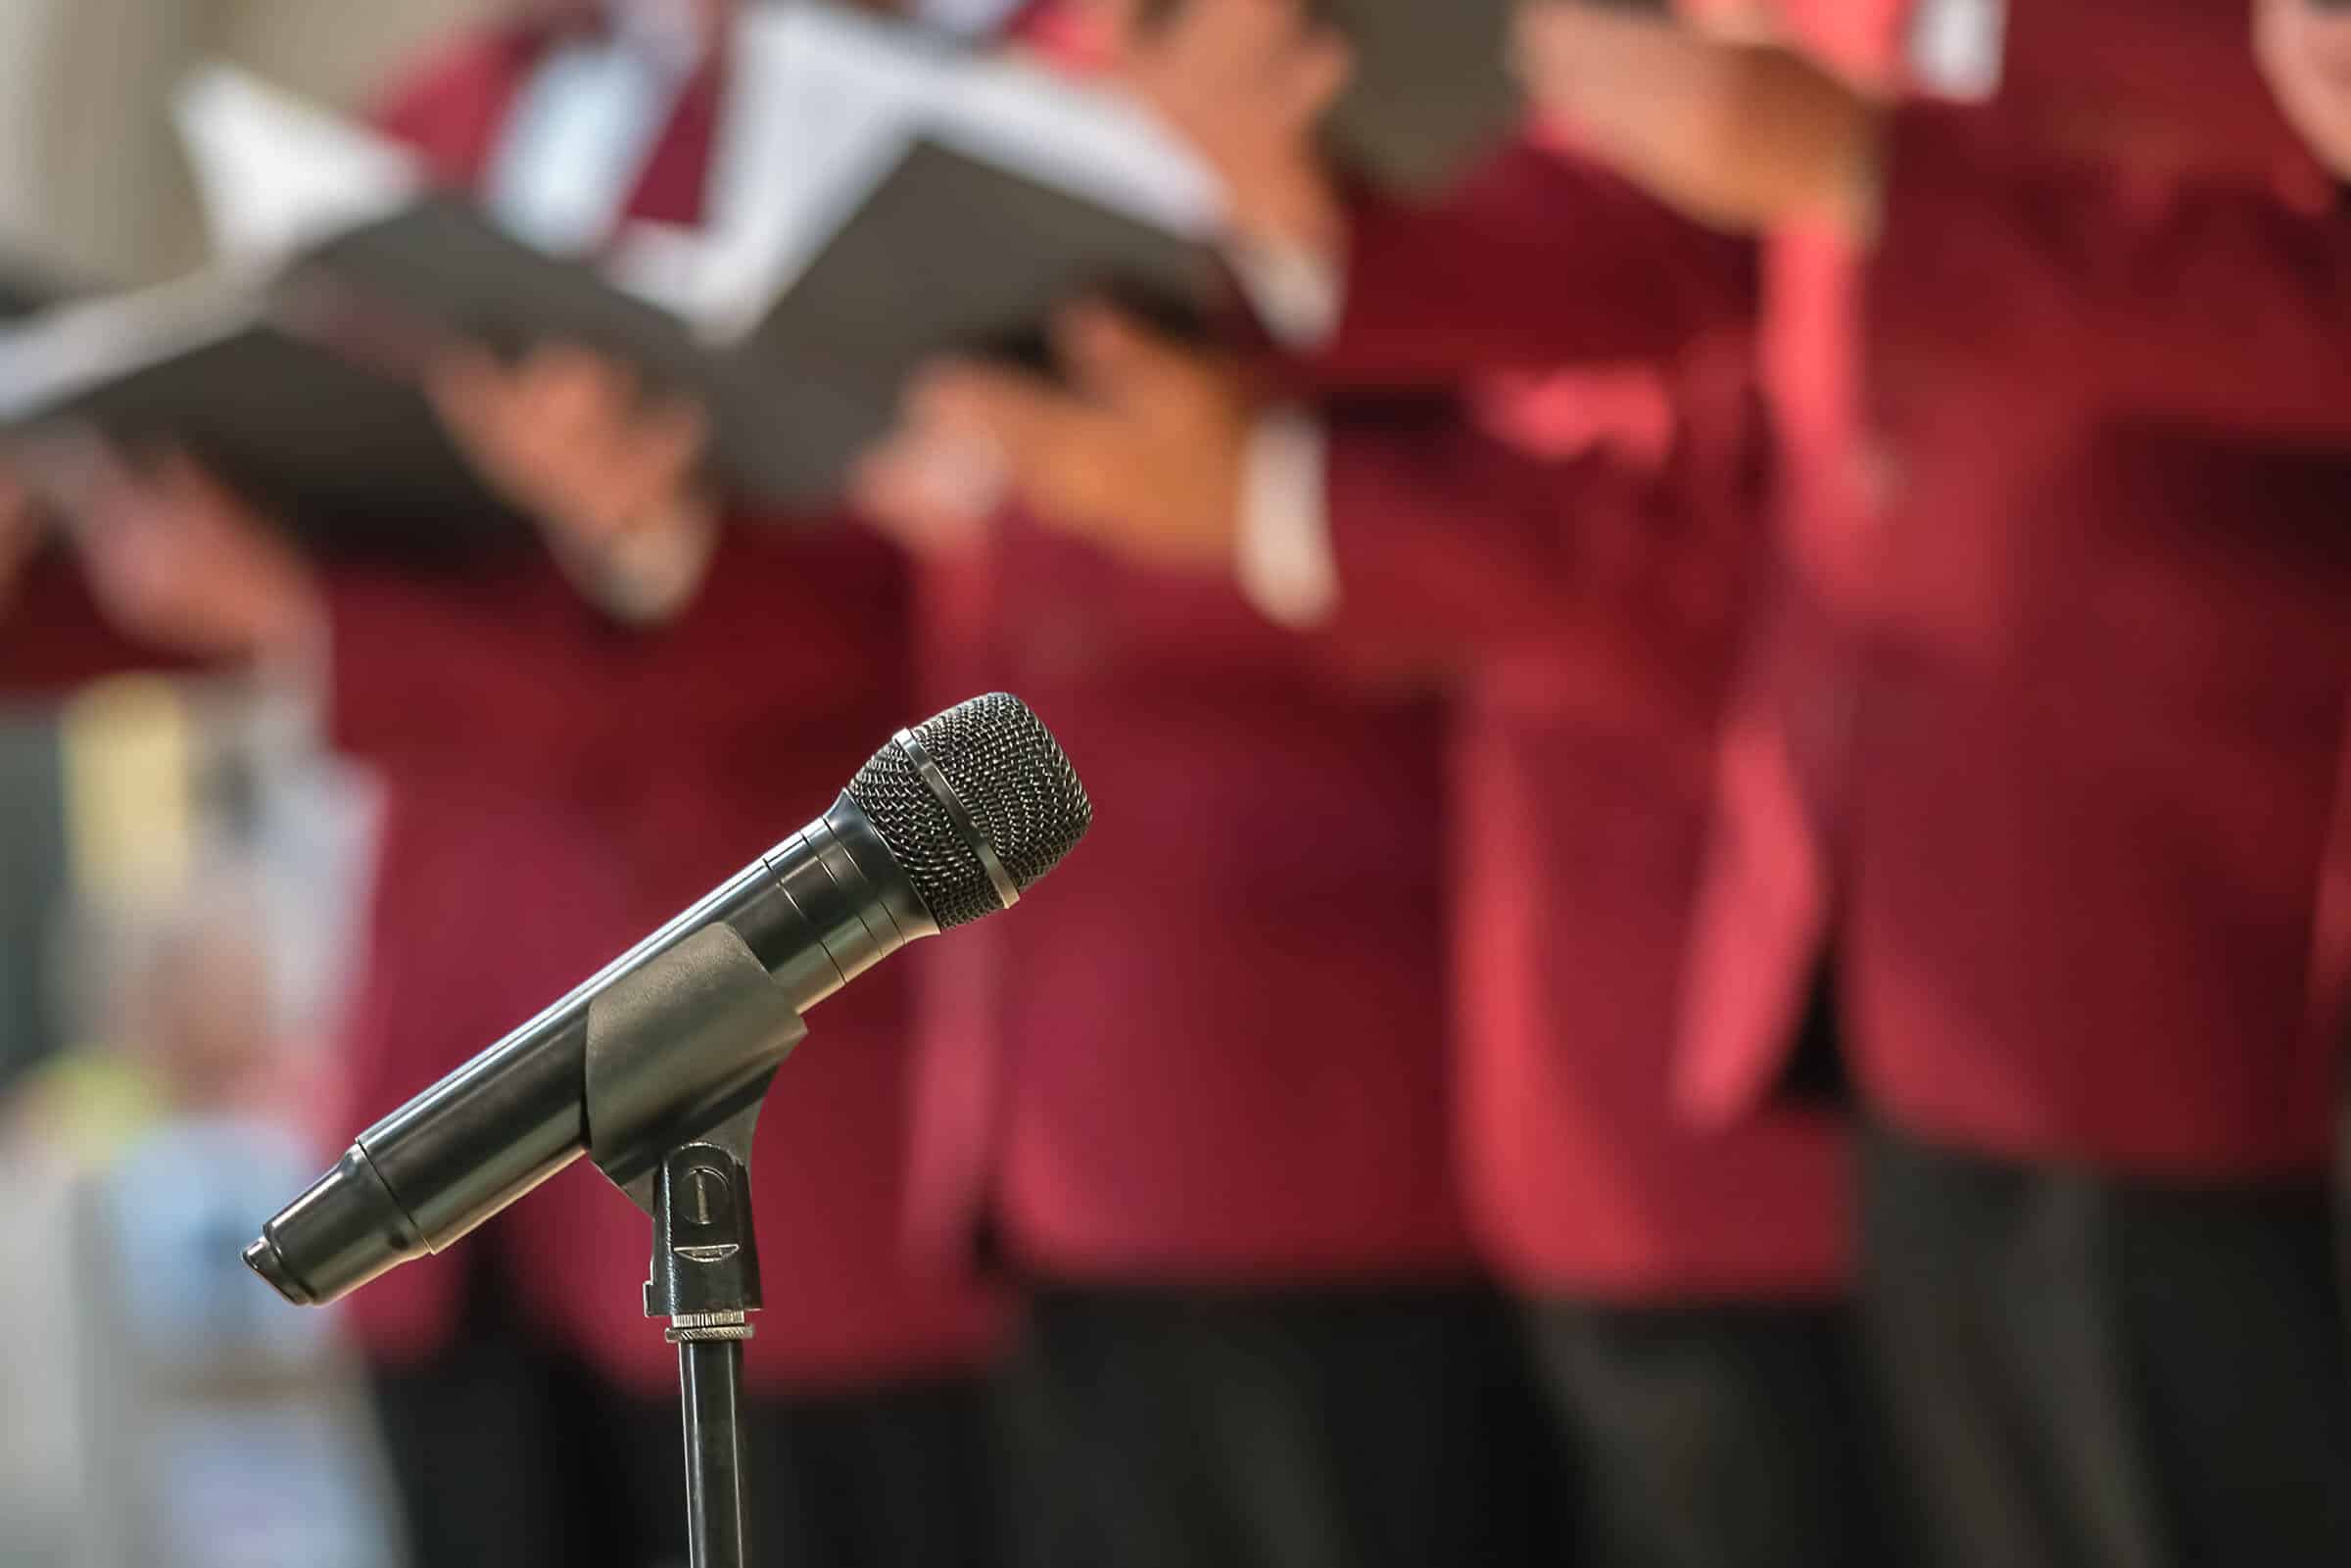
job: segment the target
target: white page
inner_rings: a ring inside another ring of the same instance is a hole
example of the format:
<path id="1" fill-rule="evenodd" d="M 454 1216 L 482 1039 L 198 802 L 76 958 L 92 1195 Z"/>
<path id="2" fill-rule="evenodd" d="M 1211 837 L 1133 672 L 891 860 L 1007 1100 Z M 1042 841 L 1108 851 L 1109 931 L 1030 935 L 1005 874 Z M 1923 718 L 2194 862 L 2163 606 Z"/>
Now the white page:
<path id="1" fill-rule="evenodd" d="M 216 62 L 199 68 L 184 79 L 174 98 L 173 115 L 193 166 L 217 256 L 240 264 L 273 262 L 344 229 L 392 214 L 422 193 L 425 173 L 414 154 L 358 123 Z"/>
<path id="2" fill-rule="evenodd" d="M 972 63 L 954 74 L 947 91 L 925 115 L 924 129 L 944 146 L 1203 243 L 1219 237 L 1226 205 L 1221 183 L 1208 166 L 1134 99 L 1112 86 L 1076 81 L 1027 60 L 1003 59 Z"/>

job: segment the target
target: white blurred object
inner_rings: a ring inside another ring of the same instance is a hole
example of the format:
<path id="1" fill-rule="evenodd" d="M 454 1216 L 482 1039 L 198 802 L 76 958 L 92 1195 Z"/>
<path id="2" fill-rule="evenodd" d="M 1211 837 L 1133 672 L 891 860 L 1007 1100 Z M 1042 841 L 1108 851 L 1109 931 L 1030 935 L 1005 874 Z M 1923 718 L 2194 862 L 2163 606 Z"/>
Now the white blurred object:
<path id="1" fill-rule="evenodd" d="M 1996 93 L 2001 79 L 2006 33 L 2007 0 L 1923 0 L 1913 18 L 1909 41 L 1911 69 L 1921 85 L 1938 96 L 1960 101 L 1987 102 Z"/>
<path id="2" fill-rule="evenodd" d="M 485 180 L 485 206 L 509 232 L 554 254 L 586 254 L 612 236 L 697 64 L 693 36 L 673 6 L 639 5 L 624 8 L 621 24 L 608 36 L 559 46 L 536 67 L 507 116 Z"/>
<path id="3" fill-rule="evenodd" d="M 173 96 L 173 116 L 192 164 L 215 252 L 223 261 L 273 263 L 345 228 L 394 213 L 423 191 L 423 170 L 412 153 L 344 117 L 216 61 L 192 71 Z"/>

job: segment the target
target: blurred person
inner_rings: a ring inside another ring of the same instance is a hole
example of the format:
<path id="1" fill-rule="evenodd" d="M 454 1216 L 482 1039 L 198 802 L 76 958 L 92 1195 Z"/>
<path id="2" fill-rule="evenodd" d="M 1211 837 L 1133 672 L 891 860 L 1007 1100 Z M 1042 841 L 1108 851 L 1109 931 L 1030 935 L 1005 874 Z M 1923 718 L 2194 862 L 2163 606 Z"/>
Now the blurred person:
<path id="1" fill-rule="evenodd" d="M 2351 1375 L 2336 1327 L 2326 1183 L 2340 1018 L 2313 1020 L 2315 983 L 2345 960 L 2318 903 L 2336 816 L 2351 657 L 2342 343 L 2351 235 L 2326 168 L 2324 93 L 2276 55 L 2282 0 L 2258 12 L 2279 102 L 2263 92 L 2241 4 L 2181 0 L 2118 10 L 2051 2 L 2011 11 L 1997 92 L 1982 105 L 1869 103 L 1798 59 L 1556 7 L 1526 13 L 1536 89 L 1660 192 L 1717 219 L 1827 219 L 1868 246 L 1862 394 L 1875 509 L 1784 517 L 1779 596 L 1739 683 L 1689 984 L 1680 1065 L 1686 1102 L 1715 1123 L 1753 1115 L 1788 1069 L 1805 995 L 1831 954 L 1839 1035 L 1873 1125 L 1861 1162 L 1862 1312 L 1937 1562 L 2328 1562 L 2351 1544 Z M 1740 111 L 1713 117 L 1619 89 L 1629 58 L 1686 56 Z M 2297 141 L 2278 106 L 2321 134 Z"/>
<path id="2" fill-rule="evenodd" d="M 1234 368 L 1097 312 L 1073 319 L 1062 345 L 1074 391 L 990 372 L 941 376 L 927 395 L 933 423 L 984 436 L 1045 524 L 1133 566 L 1224 580 L 1270 617 L 1383 661 L 1441 671 L 1463 683 L 1451 735 L 1450 905 L 1459 1069 L 1457 1151 L 1478 1242 L 1518 1296 L 1556 1420 L 1581 1559 L 1607 1564 L 1876 1561 L 1868 1430 L 1844 1299 L 1847 1207 L 1841 1120 L 1829 1108 L 1795 1107 L 1725 1136 L 1685 1130 L 1671 1106 L 1667 1053 L 1709 798 L 1712 731 L 1758 556 L 1753 247 L 1703 231 L 1562 151 L 1529 145 L 1505 154 L 1433 211 L 1404 212 L 1343 195 L 1313 150 L 1309 113 L 1278 124 L 1281 6 L 1196 0 L 1136 71 L 1151 98 L 1233 174 L 1237 212 L 1260 253 L 1319 254 L 1344 301 L 1310 371 L 1347 386 L 1311 418 L 1306 401 L 1271 407 Z M 1309 44 L 1295 61 L 1307 100 L 1334 77 Z M 1173 53 L 1189 50 L 1194 73 L 1155 92 Z M 1208 70 L 1214 46 L 1241 55 Z"/>
<path id="3" fill-rule="evenodd" d="M 229 60 L 303 94 L 344 104 L 400 56 L 464 17 L 485 13 L 492 0 L 424 0 L 393 7 L 315 0 L 14 0 L 0 11 L 0 233 L 63 270 L 67 281 L 125 287 L 169 278 L 203 263 L 209 249 L 195 185 L 170 119 L 171 96 L 184 73 L 213 56 Z"/>
<path id="4" fill-rule="evenodd" d="M 2323 6 L 2265 3 L 2257 9 L 2256 44 L 2266 75 L 2278 92 L 2281 109 L 2328 170 L 2339 179 L 2351 179 L 2351 95 L 2341 91 L 2345 60 L 2351 55 L 2351 19 Z M 2334 957 L 2333 985 L 2314 1011 L 2315 1026 L 2326 1029 L 2331 1021 L 2351 1016 L 2342 999 L 2351 995 L 2351 960 L 2342 956 L 2351 946 L 2351 747 L 2346 748 L 2344 788 L 2337 811 L 2338 830 L 2325 907 L 2333 917 L 2322 929 L 2333 939 L 2322 951 Z M 2341 1043 L 2336 1170 L 2337 1259 L 2346 1327 L 2351 1329 L 2351 1022 L 2333 1029 Z"/>
<path id="5" fill-rule="evenodd" d="M 1021 692 L 1050 721 L 1106 808 L 1079 858 L 1003 931 L 975 931 L 927 973 L 927 1082 L 918 1128 L 918 1226 L 949 1257 L 1005 1267 L 1028 1287 L 1028 1326 L 1007 1380 L 1027 1426 L 1039 1563 L 1357 1563 L 1511 1560 L 1485 1531 L 1508 1523 L 1490 1503 L 1500 1326 L 1474 1268 L 1450 1177 L 1437 836 L 1442 708 L 1420 683 L 1365 680 L 1254 617 L 1226 584 L 1136 569 L 1015 515 L 928 585 L 943 666 Z M 947 540 L 976 521 L 912 506 L 888 519 L 908 536 Z M 1196 473 L 1156 453 L 1134 479 L 1190 497 Z M 1201 456 L 1188 424 L 1170 443 Z"/>
<path id="6" fill-rule="evenodd" d="M 1452 1170 L 1441 854 L 1443 702 L 1419 672 L 1364 667 L 1255 613 L 1229 580 L 1106 554 L 1068 525 L 1104 516 L 1110 499 L 1178 516 L 1230 504 L 1249 418 L 1217 368 L 1132 386 L 1117 373 L 1156 351 L 1112 319 L 1082 312 L 1059 335 L 1065 372 L 1099 398 L 1067 418 L 1063 396 L 1006 373 L 969 369 L 915 395 L 906 425 L 860 465 L 856 504 L 932 558 L 922 591 L 935 660 L 1023 692 L 1053 725 L 1104 807 L 1085 847 L 1021 914 L 944 950 L 928 977 L 926 1087 L 918 1129 L 918 1225 L 944 1254 L 1000 1262 L 1029 1285 L 1032 1310 L 1006 1381 L 1023 1425 L 1029 1561 L 1051 1564 L 1362 1564 L 1517 1560 L 1528 1552 L 1512 1475 L 1524 1448 L 1507 1326 L 1479 1274 Z M 1256 17 L 1178 15 L 1126 72 L 1165 70 L 1239 138 L 1310 125 L 1346 77 L 1344 54 L 1321 40 L 1279 54 L 1296 13 L 1269 5 Z M 1261 185 L 1231 180 L 1239 235 L 1282 266 L 1299 188 L 1282 169 Z M 1040 463 L 1012 425 L 1068 460 Z"/>
<path id="7" fill-rule="evenodd" d="M 2256 8 L 2256 48 L 2265 75 L 2277 93 L 2281 111 L 2330 173 L 2339 179 L 2351 179 L 2351 93 L 2343 90 L 2346 63 L 2351 61 L 2351 17 L 2324 5 L 2287 5 L 2265 0 Z M 2337 809 L 2337 832 L 2324 906 L 2330 918 L 2322 923 L 2322 951 L 2323 980 L 2330 981 L 2314 1010 L 2314 1028 L 2331 1031 L 2340 1042 L 2339 1108 L 2336 1162 L 2337 1262 L 2346 1326 L 2351 1328 L 2351 747 L 2346 748 L 2343 791 Z"/>
<path id="8" fill-rule="evenodd" d="M 325 1318 L 293 1319 L 271 1312 L 231 1259 L 238 1235 L 311 1165 L 306 1141 L 287 1116 L 308 1074 L 285 1035 L 259 906 L 239 870 L 216 866 L 148 909 L 93 923 L 70 956 L 104 1008 L 92 1034 L 136 1070 L 153 1095 L 146 1117 L 109 1146 L 75 1153 L 59 1144 L 46 1167 L 48 1192 L 11 1192 L 10 1274 L 33 1299 L 12 1302 L 9 1317 L 55 1386 L 36 1390 L 31 1367 L 7 1367 L 29 1423 L 9 1447 L 49 1452 L 48 1522 L 18 1516 L 10 1536 L 42 1561 L 167 1568 L 182 1565 L 329 1563 L 352 1568 L 389 1568 L 402 1560 L 379 1452 L 355 1375 Z M 43 1127 L 39 1105 L 20 1105 L 11 1166 L 20 1181 L 43 1167 L 26 1157 L 61 1134 Z"/>
<path id="9" fill-rule="evenodd" d="M 123 1018 L 112 1034 L 144 1069 L 158 1095 L 162 1117 L 116 1155 L 84 1201 L 78 1245 L 91 1451 L 92 1475 L 107 1478 L 86 1496 L 82 1529 L 108 1560 L 144 1565 L 339 1564 L 369 1568 L 402 1560 L 383 1461 L 354 1368 L 340 1352 L 330 1321 L 289 1320 L 255 1296 L 232 1255 L 242 1235 L 312 1164 L 305 1132 L 291 1116 L 315 1080 L 315 1063 L 288 1040 L 258 889 L 244 872 L 205 872 L 148 932 L 129 934 L 130 979 L 116 992 Z"/>

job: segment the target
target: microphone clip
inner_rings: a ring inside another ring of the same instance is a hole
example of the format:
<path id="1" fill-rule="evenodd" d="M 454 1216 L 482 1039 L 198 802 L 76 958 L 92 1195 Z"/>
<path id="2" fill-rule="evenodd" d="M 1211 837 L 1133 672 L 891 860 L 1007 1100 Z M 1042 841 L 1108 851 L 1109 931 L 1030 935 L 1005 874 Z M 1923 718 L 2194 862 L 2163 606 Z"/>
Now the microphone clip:
<path id="1" fill-rule="evenodd" d="M 775 1071 L 807 1032 L 803 1021 L 738 930 L 722 922 L 704 927 L 600 993 L 588 1011 L 583 1092 L 587 1153 L 600 1169 L 646 1212 L 656 1217 L 656 1180 L 669 1154 L 690 1144 L 714 1143 L 747 1165 L 755 1118 Z"/>

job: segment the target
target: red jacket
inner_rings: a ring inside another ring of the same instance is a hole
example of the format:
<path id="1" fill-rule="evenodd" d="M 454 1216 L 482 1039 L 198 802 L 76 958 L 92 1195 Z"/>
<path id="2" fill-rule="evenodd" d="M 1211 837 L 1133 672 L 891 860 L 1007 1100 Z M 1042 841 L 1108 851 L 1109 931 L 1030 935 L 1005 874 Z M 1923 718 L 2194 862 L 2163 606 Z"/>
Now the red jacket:
<path id="1" fill-rule="evenodd" d="M 1715 1118 L 1751 1108 L 1776 1075 L 1814 958 L 1834 940 L 1859 1072 L 1880 1113 L 1923 1135 L 2003 1154 L 2204 1178 L 2314 1167 L 2327 1148 L 2331 1043 L 2310 1025 L 2322 859 L 2331 830 L 2351 667 L 2351 533 L 2341 528 L 2351 471 L 2325 434 L 2340 428 L 2344 310 L 2351 302 L 2351 227 L 2290 210 L 2261 183 L 2143 177 L 2053 158 L 1997 105 L 1982 111 L 1909 110 L 1896 117 L 1884 241 L 1870 270 L 1866 402 L 1889 501 L 1882 515 L 1830 511 L 1787 520 L 1782 585 L 1736 699 L 1684 1032 L 1688 1098 Z"/>
<path id="2" fill-rule="evenodd" d="M 1459 429 L 1412 438 L 1342 430 L 1335 435 L 1329 489 L 1348 621 L 1450 635 L 1469 668 L 1452 740 L 1452 884 L 1461 1156 L 1479 1237 L 1506 1275 L 1530 1290 L 1639 1301 L 1834 1293 L 1845 1281 L 1844 1143 L 1832 1116 L 1782 1110 L 1722 1134 L 1686 1125 L 1672 1102 L 1669 1049 L 1709 803 L 1715 711 L 1735 648 L 1751 547 L 1751 498 L 1701 489 L 1727 476 L 1685 471 L 1702 460 L 1683 451 L 1670 478 L 1622 472 L 1605 456 L 1552 465 L 1511 455 Z"/>
<path id="3" fill-rule="evenodd" d="M 904 648 L 903 572 L 891 552 L 847 528 L 784 530 L 732 520 L 698 599 L 677 623 L 640 633 L 601 621 L 540 560 L 460 586 L 350 576 L 335 588 L 336 720 L 343 742 L 390 764 L 396 789 L 436 808 L 399 810 L 379 890 L 378 966 L 354 1045 L 372 1116 L 413 1092 L 563 988 L 537 982 L 501 996 L 500 1022 L 444 1017 L 427 999 L 498 956 L 504 932 L 525 924 L 570 958 L 567 984 L 826 807 L 875 746 L 915 714 Z M 990 1345 L 996 1317 L 988 1302 L 907 1267 L 900 1248 L 911 1051 L 906 973 L 894 965 L 826 1004 L 760 1117 L 754 1163 L 757 1219 L 773 1288 L 746 1368 L 768 1388 L 866 1381 L 968 1364 Z M 614 1374 L 652 1392 L 674 1384 L 674 1356 L 636 1300 L 650 1238 L 645 1217 L 586 1169 L 534 1194 L 504 1227 L 534 1309 Z M 457 48 L 394 96 L 386 123 L 417 140 L 445 178 L 463 184 L 479 175 L 508 105 L 538 55 L 528 38 L 499 34 Z M 577 862 L 554 878 L 481 877 L 439 922 L 415 914 L 420 889 L 401 883 L 469 842 L 476 867 L 499 867 L 498 838 L 465 804 L 473 784 L 531 802 L 541 818 L 532 832 L 570 846 L 538 854 L 538 863 Z M 694 221 L 722 73 L 711 71 L 686 96 L 632 208 L 638 217 Z M 377 1343 L 417 1348 L 392 1323 Z"/>
<path id="4" fill-rule="evenodd" d="M 1456 222 L 1516 239 L 1521 273 L 1497 268 L 1466 312 L 1420 294 L 1356 294 L 1351 328 L 1406 340 L 1418 323 L 1455 355 L 1454 375 L 1526 364 L 1527 342 L 1501 324 L 1542 318 L 1556 359 L 1588 367 L 1566 390 L 1589 405 L 1629 366 L 1671 395 L 1675 432 L 1659 465 L 1601 447 L 1548 458 L 1507 450 L 1455 414 L 1381 417 L 1344 409 L 1331 417 L 1327 499 L 1341 585 L 1339 640 L 1421 650 L 1456 667 L 1463 694 L 1452 732 L 1450 863 L 1460 1153 L 1471 1213 L 1486 1253 L 1514 1284 L 1535 1291 L 1636 1302 L 1834 1294 L 1846 1281 L 1847 1175 L 1840 1128 L 1829 1115 L 1782 1111 L 1724 1135 L 1688 1126 L 1673 1106 L 1669 1050 L 1710 797 L 1715 728 L 1760 554 L 1752 248 L 1699 232 L 1618 184 L 1554 156 L 1522 150 L 1415 223 L 1419 254 L 1459 257 L 1444 234 Z M 1546 295 L 1545 246 L 1573 257 L 1578 275 L 1646 268 L 1645 288 Z M 1375 280 L 1407 272 L 1413 262 L 1392 257 L 1367 269 Z"/>

